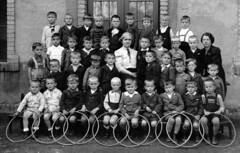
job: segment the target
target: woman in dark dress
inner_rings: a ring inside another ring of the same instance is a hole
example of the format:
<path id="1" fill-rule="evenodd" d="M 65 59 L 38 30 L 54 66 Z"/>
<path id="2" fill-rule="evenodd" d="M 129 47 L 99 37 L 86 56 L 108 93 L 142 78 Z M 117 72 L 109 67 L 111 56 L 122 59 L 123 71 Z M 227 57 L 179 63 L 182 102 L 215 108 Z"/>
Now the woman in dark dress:
<path id="1" fill-rule="evenodd" d="M 208 76 L 209 75 L 207 71 L 207 65 L 213 63 L 218 65 L 219 67 L 219 71 L 218 76 L 221 77 L 224 83 L 225 87 L 225 92 L 226 90 L 226 83 L 225 74 L 224 70 L 222 66 L 222 61 L 221 52 L 220 48 L 216 47 L 212 45 L 214 42 L 214 38 L 212 34 L 207 32 L 203 34 L 201 38 L 201 41 L 204 47 L 201 51 L 205 53 L 205 61 L 204 72 L 204 76 Z"/>

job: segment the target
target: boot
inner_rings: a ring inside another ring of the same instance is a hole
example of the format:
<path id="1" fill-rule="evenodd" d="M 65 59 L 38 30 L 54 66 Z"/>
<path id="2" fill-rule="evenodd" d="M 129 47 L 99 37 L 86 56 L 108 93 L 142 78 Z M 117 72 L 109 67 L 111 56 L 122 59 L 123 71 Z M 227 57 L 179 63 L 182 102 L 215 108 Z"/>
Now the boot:
<path id="1" fill-rule="evenodd" d="M 29 137 L 29 131 L 28 131 L 24 132 L 23 140 L 24 139 L 25 139 Z"/>
<path id="2" fill-rule="evenodd" d="M 182 141 L 186 142 L 185 141 L 187 140 L 187 135 L 186 137 L 187 133 L 187 130 L 185 129 L 183 129 L 183 136 Z"/>
<path id="3" fill-rule="evenodd" d="M 197 132 L 195 132 L 196 136 L 195 142 L 198 143 L 199 143 L 200 139 L 199 132 L 195 131 Z"/>
<path id="4" fill-rule="evenodd" d="M 215 145 L 219 144 L 218 143 L 216 137 L 217 136 L 213 136 L 212 140 L 212 144 Z"/>
<path id="5" fill-rule="evenodd" d="M 173 141 L 177 143 L 178 143 L 177 137 L 176 134 L 173 134 Z"/>

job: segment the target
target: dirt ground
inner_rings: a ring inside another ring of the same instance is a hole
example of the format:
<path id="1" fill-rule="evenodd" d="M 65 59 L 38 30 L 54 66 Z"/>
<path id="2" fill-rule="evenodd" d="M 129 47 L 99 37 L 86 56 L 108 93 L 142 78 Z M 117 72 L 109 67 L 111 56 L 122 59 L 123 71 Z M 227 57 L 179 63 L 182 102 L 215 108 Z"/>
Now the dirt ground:
<path id="1" fill-rule="evenodd" d="M 66 146 L 62 146 L 58 144 L 54 144 L 48 145 L 40 144 L 35 141 L 30 139 L 21 143 L 13 143 L 7 140 L 5 136 L 5 129 L 8 122 L 8 114 L 0 114 L 0 153 L 78 153 L 133 153 L 155 153 L 159 152 L 166 153 L 193 153 L 191 152 L 198 153 L 211 153 L 239 153 L 240 151 L 240 130 L 239 132 L 240 125 L 239 120 L 235 120 L 233 121 L 237 130 L 237 136 L 236 140 L 233 145 L 227 148 L 214 148 L 204 143 L 202 143 L 198 146 L 194 148 L 190 149 L 182 148 L 174 149 L 170 149 L 163 146 L 159 143 L 157 141 L 150 145 L 146 146 L 141 146 L 133 148 L 126 148 L 118 145 L 114 147 L 107 147 L 99 145 L 98 143 L 93 140 L 86 144 L 82 145 Z"/>

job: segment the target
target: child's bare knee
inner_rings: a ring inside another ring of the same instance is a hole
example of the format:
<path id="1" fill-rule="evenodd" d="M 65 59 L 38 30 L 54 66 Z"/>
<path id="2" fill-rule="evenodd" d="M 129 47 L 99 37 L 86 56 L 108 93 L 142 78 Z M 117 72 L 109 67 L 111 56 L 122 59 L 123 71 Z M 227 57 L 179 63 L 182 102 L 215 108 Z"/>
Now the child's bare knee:
<path id="1" fill-rule="evenodd" d="M 219 125 L 220 121 L 219 118 L 215 117 L 212 119 L 213 126 L 214 125 Z"/>
<path id="2" fill-rule="evenodd" d="M 157 127 L 157 121 L 152 121 L 151 123 L 151 127 L 155 127 L 153 128 Z"/>
<path id="3" fill-rule="evenodd" d="M 75 123 L 76 121 L 76 117 L 75 116 L 71 116 L 69 120 L 70 123 Z"/>
<path id="4" fill-rule="evenodd" d="M 206 117 L 202 117 L 200 120 L 202 124 L 206 125 L 208 123 L 208 119 Z"/>
<path id="5" fill-rule="evenodd" d="M 142 120 L 141 125 L 141 126 L 145 127 L 147 124 L 146 120 Z"/>

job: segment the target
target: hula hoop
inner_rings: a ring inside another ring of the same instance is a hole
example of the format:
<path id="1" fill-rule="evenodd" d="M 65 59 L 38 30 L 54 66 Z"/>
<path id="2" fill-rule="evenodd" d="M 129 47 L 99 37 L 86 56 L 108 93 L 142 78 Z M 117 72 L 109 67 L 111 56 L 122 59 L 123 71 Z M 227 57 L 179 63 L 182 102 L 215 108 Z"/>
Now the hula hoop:
<path id="1" fill-rule="evenodd" d="M 182 113 L 177 113 L 173 115 L 168 119 L 166 126 L 166 132 L 167 130 L 167 126 L 169 122 L 170 119 L 177 115 L 182 115 L 188 119 L 190 123 L 191 127 L 190 125 L 190 133 L 188 137 L 182 144 L 178 144 L 177 142 L 173 141 L 173 140 L 170 136 L 168 132 L 167 133 L 167 134 L 169 138 L 173 143 L 179 147 L 180 147 L 187 143 L 191 137 L 193 129 L 193 126 L 191 121 L 189 117 L 186 115 Z"/>
<path id="2" fill-rule="evenodd" d="M 187 148 L 192 148 L 197 146 L 205 139 L 203 139 L 205 135 L 205 131 L 203 126 L 201 122 L 200 123 L 200 119 L 199 118 L 198 124 L 202 126 L 201 127 L 199 125 L 198 130 L 198 131 L 200 134 L 202 138 L 198 141 L 200 142 L 193 144 L 195 145 L 189 146 L 188 146 L 184 144 L 182 147 Z M 184 112 L 184 114 L 191 116 L 195 118 L 194 115 L 190 114 L 191 113 Z M 202 133 L 201 128 L 202 127 L 203 131 Z"/>
<path id="3" fill-rule="evenodd" d="M 75 142 L 71 140 L 65 135 L 64 134 L 65 139 L 72 143 L 73 144 L 82 144 L 80 143 L 84 138 L 85 140 L 85 138 L 87 135 L 90 129 L 90 123 L 88 119 L 87 114 L 86 116 L 83 112 L 79 111 L 74 112 L 82 115 L 86 117 L 88 122 L 88 127 L 86 132 L 84 136 L 79 140 Z M 69 118 L 72 116 L 69 116 L 68 119 L 69 121 Z"/>
<path id="4" fill-rule="evenodd" d="M 162 129 L 157 138 L 157 139 L 159 143 L 168 148 L 174 149 L 177 148 L 181 147 L 181 145 L 177 145 L 173 146 L 167 145 L 167 144 L 162 142 L 159 138 L 161 135 Z M 170 115 L 174 114 L 176 113 L 167 113 L 169 114 L 165 114 L 165 115 L 161 117 L 161 119 L 158 123 L 158 125 L 161 120 L 161 122 L 162 128 L 163 126 L 163 121 L 162 120 L 165 120 L 166 117 Z M 168 133 L 167 130 L 166 128 L 167 128 L 167 125 L 166 127 L 165 129 L 166 129 L 166 133 Z M 157 136 L 157 132 L 155 129 L 155 133 Z M 168 134 L 167 136 L 169 137 Z M 179 114 L 178 112 L 177 114 Z"/>
<path id="5" fill-rule="evenodd" d="M 155 137 L 156 135 L 155 139 L 152 140 L 152 141 L 141 144 L 143 145 L 149 145 L 156 141 L 157 140 L 157 136 L 155 132 Z M 154 114 L 157 116 L 159 122 L 160 119 L 161 120 L 160 116 L 158 114 Z M 161 123 L 161 127 L 160 134 L 162 130 L 162 121 Z M 155 131 L 156 131 L 158 126 L 157 127 L 156 125 Z M 157 124 L 158 125 L 158 121 Z M 150 125 L 150 127 L 151 127 L 151 126 Z"/>
<path id="6" fill-rule="evenodd" d="M 106 144 L 102 142 L 100 142 L 96 137 L 98 130 L 99 132 L 99 127 L 98 125 L 98 129 L 96 133 L 95 134 L 95 138 L 94 136 L 95 141 L 101 145 L 109 147 L 111 147 L 119 144 L 119 142 L 117 142 L 113 144 Z M 120 113 L 115 114 L 113 115 L 117 115 L 117 114 L 122 116 L 120 117 L 119 116 L 118 119 L 115 123 L 116 125 L 119 120 L 120 119 L 119 118 L 123 117 L 125 117 Z M 105 115 L 109 113 L 107 112 L 106 112 L 102 114 L 98 117 L 98 122 L 100 118 Z M 95 124 L 96 120 L 95 120 L 92 127 L 94 129 Z"/>
<path id="7" fill-rule="evenodd" d="M 49 142 L 42 141 L 36 138 L 34 134 L 33 137 L 37 142 L 38 142 L 42 144 L 51 144 L 57 141 L 54 140 Z M 41 118 L 44 114 L 50 113 L 49 112 L 43 112 L 45 113 L 43 113 L 38 117 L 39 123 L 40 126 Z M 31 127 L 32 134 L 34 132 L 33 128 L 34 124 L 37 120 L 34 120 L 33 124 L 32 125 L 32 129 Z M 52 113 L 54 112 L 50 112 L 51 113 Z M 53 128 L 53 127 L 52 126 L 52 128 Z"/>
<path id="8" fill-rule="evenodd" d="M 116 128 L 113 128 L 113 136 L 115 140 L 117 143 L 118 144 L 122 145 L 123 146 L 121 143 L 122 142 L 127 138 L 130 128 L 129 122 L 125 122 L 127 123 L 126 130 L 126 135 L 119 141 L 116 136 L 115 131 Z M 122 114 L 120 113 L 118 114 L 121 114 L 126 121 L 127 121 L 126 117 Z M 116 122 L 117 124 L 121 118 L 120 116 Z"/>
<path id="9" fill-rule="evenodd" d="M 148 133 L 145 139 L 139 143 L 134 142 L 130 137 L 129 135 L 129 131 L 127 135 L 127 136 L 129 140 L 134 144 L 132 145 L 127 145 L 122 143 L 118 143 L 121 145 L 128 148 L 131 148 L 142 145 L 148 138 L 150 134 L 151 127 L 149 122 L 148 121 L 144 116 L 139 114 L 139 118 L 140 117 L 147 121 L 149 131 L 148 129 Z M 129 125 L 129 129 L 130 131 L 130 127 Z M 127 122 L 129 122 L 128 119 Z M 130 126 L 130 123 L 129 124 Z"/>
<path id="10" fill-rule="evenodd" d="M 68 119 L 64 114 L 60 112 L 60 116 L 59 114 L 58 119 L 53 122 L 52 127 L 51 133 L 54 140 L 56 142 L 61 145 L 68 146 L 73 144 L 71 144 L 63 143 L 58 140 L 62 139 L 67 132 L 67 130 L 64 130 L 64 129 L 67 123 L 67 125 L 66 129 L 68 129 L 69 125 Z M 53 130 L 55 129 L 53 128 L 56 122 L 62 115 L 65 119 L 65 120 L 63 128 L 63 134 L 57 139 L 55 138 Z"/>
<path id="11" fill-rule="evenodd" d="M 228 122 L 229 120 L 229 122 L 231 125 L 233 129 L 232 128 L 233 132 L 234 135 L 232 140 L 229 144 L 225 145 L 213 145 L 211 142 L 207 141 L 203 136 L 204 141 L 210 145 L 211 146 L 217 148 L 225 148 L 231 146 L 234 142 L 236 138 L 236 129 L 234 125 L 230 119 L 225 115 L 221 114 L 218 114 L 222 117 L 224 117 Z M 206 117 L 206 115 L 203 115 L 203 117 Z M 221 124 L 221 121 L 220 122 Z"/>
<path id="12" fill-rule="evenodd" d="M 30 134 L 27 138 L 19 140 L 14 140 L 9 137 L 8 133 L 9 127 L 12 123 L 14 120 L 15 119 L 19 116 L 14 116 L 9 122 L 6 128 L 5 133 L 6 137 L 10 142 L 17 143 L 22 142 L 30 138 L 34 135 L 36 131 L 35 130 L 32 134 L 31 132 L 31 136 Z M 29 110 L 27 110 L 33 112 L 34 113 L 36 112 Z"/>

